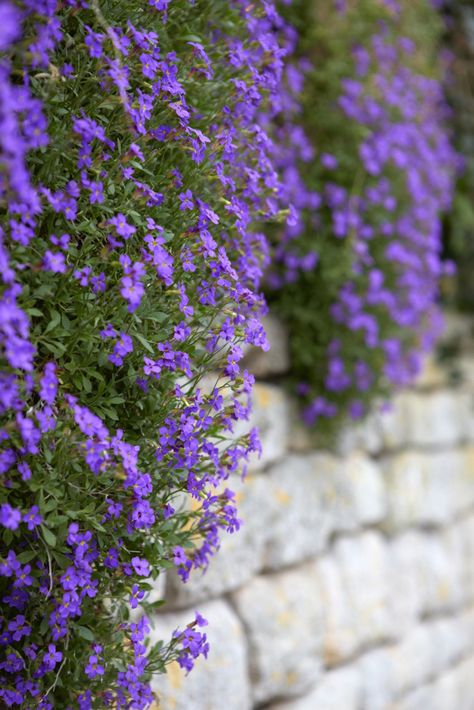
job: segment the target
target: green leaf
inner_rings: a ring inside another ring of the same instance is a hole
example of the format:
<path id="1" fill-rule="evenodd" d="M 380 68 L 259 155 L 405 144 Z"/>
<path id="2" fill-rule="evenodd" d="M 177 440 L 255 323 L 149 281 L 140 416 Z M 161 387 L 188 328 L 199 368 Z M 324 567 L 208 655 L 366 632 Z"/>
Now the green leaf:
<path id="1" fill-rule="evenodd" d="M 76 625 L 75 628 L 76 629 L 79 636 L 80 636 L 86 640 L 93 642 L 95 639 L 95 637 L 92 631 L 87 627 L 79 625 Z"/>
<path id="2" fill-rule="evenodd" d="M 45 541 L 49 546 L 54 547 L 56 546 L 57 539 L 54 533 L 47 528 L 43 525 L 41 525 L 41 528 L 43 535 Z"/>

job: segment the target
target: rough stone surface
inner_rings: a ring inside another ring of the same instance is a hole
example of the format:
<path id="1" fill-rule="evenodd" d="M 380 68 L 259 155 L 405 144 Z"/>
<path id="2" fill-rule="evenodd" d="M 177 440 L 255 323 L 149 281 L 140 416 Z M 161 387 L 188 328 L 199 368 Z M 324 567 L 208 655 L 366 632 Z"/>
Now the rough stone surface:
<path id="1" fill-rule="evenodd" d="M 211 646 L 208 659 L 199 658 L 192 672 L 188 676 L 175 662 L 170 666 L 167 674 L 155 677 L 153 683 L 153 690 L 158 695 L 160 710 L 215 710 L 222 707 L 222 701 L 224 697 L 226 710 L 247 710 L 251 708 L 251 691 L 247 671 L 247 657 L 245 637 L 241 623 L 228 604 L 221 600 L 203 605 L 199 610 L 209 622 L 206 632 Z M 182 628 L 193 619 L 194 615 L 191 611 L 159 615 L 155 620 L 155 626 L 150 634 L 152 642 L 169 637 L 175 628 Z"/>
<path id="2" fill-rule="evenodd" d="M 389 708 L 395 693 L 395 678 L 392 648 L 379 648 L 362 655 L 357 664 L 358 669 L 362 680 L 361 685 L 362 707 L 366 710 L 385 710 Z"/>
<path id="3" fill-rule="evenodd" d="M 391 577 L 387 546 L 382 536 L 375 532 L 367 532 L 355 538 L 340 539 L 336 543 L 334 549 L 335 556 L 341 568 L 343 582 L 348 594 L 349 601 L 356 624 L 358 642 L 360 646 L 383 641 L 395 637 L 397 630 L 391 600 Z"/>
<path id="4" fill-rule="evenodd" d="M 334 457 L 321 458 L 312 456 L 291 455 L 269 471 L 268 475 L 267 496 L 270 513 L 268 521 L 268 536 L 265 557 L 265 568 L 276 569 L 302 561 L 321 552 L 325 546 L 332 528 L 332 516 L 325 493 L 326 480 L 334 475 L 339 464 Z"/>
<path id="5" fill-rule="evenodd" d="M 225 483 L 236 493 L 239 515 L 242 522 L 241 530 L 232 534 L 221 533 L 221 549 L 206 572 L 194 571 L 184 586 L 176 572 L 170 571 L 167 576 L 166 595 L 167 604 L 165 609 L 180 608 L 197 603 L 235 589 L 251 579 L 263 566 L 265 541 L 269 530 L 268 497 L 268 488 L 263 477 L 250 475 L 243 481 L 238 476 Z"/>
<path id="6" fill-rule="evenodd" d="M 344 668 L 328 672 L 312 693 L 289 702 L 279 703 L 270 706 L 270 710 L 360 710 L 360 696 L 361 678 L 357 670 L 350 668 Z"/>
<path id="7" fill-rule="evenodd" d="M 463 454 L 458 451 L 448 451 L 440 452 L 436 455 L 409 450 L 385 459 L 383 467 L 385 481 L 387 488 L 389 513 L 386 526 L 393 531 L 416 525 L 444 525 L 454 518 L 459 502 L 459 489 L 462 485 L 460 481 L 464 467 Z"/>
<path id="8" fill-rule="evenodd" d="M 395 617 L 397 621 L 398 628 L 407 631 L 415 624 L 426 606 L 424 580 L 422 569 L 424 550 L 424 535 L 417 531 L 409 530 L 392 539 L 391 548 L 388 555 L 392 565 L 393 582 L 392 593 L 392 603 Z"/>
<path id="9" fill-rule="evenodd" d="M 321 666 L 322 610 L 315 569 L 311 565 L 279 574 L 257 577 L 248 585 L 232 596 L 235 607 L 247 630 L 254 692 L 254 699 L 258 702 L 268 701 L 277 696 L 295 696 L 307 690 L 318 678 Z"/>
<path id="10" fill-rule="evenodd" d="M 326 555 L 316 561 L 315 566 L 321 593 L 321 607 L 323 611 L 323 631 L 322 654 L 325 665 L 331 667 L 340 663 L 354 654 L 358 643 L 356 620 L 349 598 L 348 591 L 343 579 L 340 567 L 332 556 Z"/>
<path id="11" fill-rule="evenodd" d="M 412 392 L 404 394 L 405 401 L 407 430 L 407 444 L 425 447 L 453 446 L 463 440 L 465 421 L 463 414 L 463 406 L 462 401 L 457 392 L 452 390 L 446 390 L 423 395 Z"/>

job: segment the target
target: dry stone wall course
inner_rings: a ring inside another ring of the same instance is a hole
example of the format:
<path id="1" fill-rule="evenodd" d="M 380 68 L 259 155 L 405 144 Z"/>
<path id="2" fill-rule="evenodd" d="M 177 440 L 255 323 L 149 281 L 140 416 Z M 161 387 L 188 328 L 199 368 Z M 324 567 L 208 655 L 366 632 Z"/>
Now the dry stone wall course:
<path id="1" fill-rule="evenodd" d="M 298 420 L 296 406 L 281 387 L 267 381 L 286 370 L 288 363 L 285 330 L 275 321 L 270 321 L 270 337 L 281 351 L 258 356 L 247 352 L 248 366 L 266 381 L 257 384 L 254 409 L 249 425 L 262 428 L 263 458 L 252 460 L 246 481 L 232 480 L 228 486 L 236 490 L 243 527 L 239 533 L 223 537 L 222 548 L 205 575 L 195 575 L 186 586 L 170 571 L 166 576 L 166 604 L 156 616 L 153 634 L 159 639 L 192 620 L 196 608 L 209 619 L 210 654 L 208 661 L 200 660 L 188 678 L 177 668 L 154 682 L 164 710 L 439 710 L 474 710 L 474 355 L 467 353 L 446 368 L 430 357 L 415 388 L 396 395 L 389 407 L 378 405 L 364 423 L 345 428 L 332 451 L 315 450 L 311 437 Z"/>

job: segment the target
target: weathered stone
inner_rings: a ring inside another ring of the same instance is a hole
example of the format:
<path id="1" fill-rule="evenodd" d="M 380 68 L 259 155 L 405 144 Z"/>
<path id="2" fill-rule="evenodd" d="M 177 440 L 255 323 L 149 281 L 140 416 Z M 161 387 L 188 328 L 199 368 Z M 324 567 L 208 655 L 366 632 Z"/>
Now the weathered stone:
<path id="1" fill-rule="evenodd" d="M 382 431 L 379 412 L 374 411 L 369 413 L 366 417 L 359 422 L 350 422 L 344 425 L 337 438 L 336 445 L 337 452 L 342 455 L 347 455 L 354 451 L 362 451 L 371 454 L 378 454 L 383 448 Z"/>
<path id="2" fill-rule="evenodd" d="M 391 572 L 387 546 L 381 534 L 371 531 L 354 538 L 340 539 L 335 543 L 334 550 L 336 558 L 341 567 L 343 582 L 347 591 L 356 626 L 359 646 L 371 644 L 393 638 L 398 632 L 391 601 Z"/>
<path id="3" fill-rule="evenodd" d="M 380 430 L 381 445 L 383 449 L 387 450 L 398 449 L 406 443 L 408 435 L 408 421 L 407 417 L 408 401 L 406 392 L 402 392 L 393 396 L 390 402 L 380 406 L 373 414 L 375 425 Z"/>
<path id="4" fill-rule="evenodd" d="M 422 565 L 424 550 L 424 535 L 416 531 L 408 531 L 396 537 L 391 541 L 389 551 L 389 558 L 391 562 L 393 579 L 392 586 L 392 603 L 398 628 L 403 631 L 411 628 L 416 622 L 425 607 L 425 597 L 424 578 L 422 574 Z"/>
<path id="5" fill-rule="evenodd" d="M 192 672 L 188 676 L 175 662 L 168 667 L 167 674 L 154 677 L 152 686 L 160 701 L 159 709 L 168 710 L 209 710 L 222 707 L 224 697 L 226 710 L 251 710 L 251 695 L 247 669 L 246 641 L 241 623 L 230 607 L 221 600 L 203 605 L 200 609 L 203 616 L 209 620 L 209 626 L 205 628 L 211 647 L 208 659 L 199 658 Z M 155 625 L 150 634 L 152 643 L 162 639 L 168 639 L 176 627 L 183 629 L 193 618 L 193 613 L 189 611 L 170 614 L 161 614 L 155 618 Z"/>
<path id="6" fill-rule="evenodd" d="M 387 504 L 384 483 L 378 465 L 361 452 L 354 452 L 342 460 L 335 459 L 325 454 L 318 454 L 314 456 L 315 466 L 320 472 L 321 479 L 320 483 L 325 508 L 329 511 L 332 518 L 331 528 L 336 532 L 352 532 L 365 525 L 373 524 L 382 521 L 386 514 Z"/>
<path id="7" fill-rule="evenodd" d="M 466 354 L 456 358 L 455 367 L 456 367 L 456 371 L 460 377 L 463 388 L 467 386 L 470 390 L 474 389 L 474 354 Z"/>
<path id="8" fill-rule="evenodd" d="M 356 518 L 359 525 L 368 525 L 381 522 L 387 514 L 387 500 L 385 487 L 379 466 L 365 455 L 361 453 L 354 453 L 343 462 L 343 476 L 347 481 L 351 490 L 352 505 L 355 511 Z M 339 529 L 336 521 L 335 528 Z"/>
<path id="9" fill-rule="evenodd" d="M 263 325 L 266 332 L 268 341 L 271 349 L 265 352 L 260 349 L 252 347 L 246 355 L 243 362 L 243 366 L 249 370 L 254 375 L 259 378 L 285 373 L 289 368 L 288 334 L 286 328 L 282 322 L 272 315 L 268 315 L 263 320 Z"/>
<path id="10" fill-rule="evenodd" d="M 253 395 L 253 410 L 249 421 L 238 423 L 235 428 L 235 435 L 240 436 L 246 433 L 255 426 L 259 429 L 263 452 L 259 459 L 256 454 L 252 454 L 249 461 L 249 468 L 254 471 L 261 470 L 270 464 L 276 462 L 284 456 L 288 448 L 289 432 L 289 413 L 290 409 L 289 400 L 283 389 L 272 385 L 258 383 L 254 386 Z"/>
<path id="11" fill-rule="evenodd" d="M 474 507 L 474 445 L 469 445 L 461 451 L 462 459 L 461 474 L 457 484 L 457 512 L 464 513 L 470 510 Z"/>
<path id="12" fill-rule="evenodd" d="M 422 394 L 411 392 L 404 393 L 407 430 L 407 445 L 430 447 L 451 446 L 460 442 L 464 439 L 465 431 L 465 418 L 462 401 L 458 394 L 451 390 L 446 390 L 427 394 Z"/>
<path id="13" fill-rule="evenodd" d="M 266 563 L 267 569 L 276 569 L 293 564 L 320 553 L 324 549 L 330 534 L 335 531 L 353 531 L 361 526 L 380 522 L 386 514 L 386 498 L 382 479 L 377 465 L 363 454 L 354 453 L 343 461 L 329 454 L 320 453 L 309 456 L 291 455 L 269 470 L 268 478 L 268 497 L 271 510 Z"/>
<path id="14" fill-rule="evenodd" d="M 362 655 L 356 663 L 358 669 L 362 680 L 361 685 L 362 707 L 366 710 L 385 710 L 389 707 L 396 691 L 394 685 L 395 681 L 392 657 L 393 652 L 393 648 L 379 648 Z"/>
<path id="15" fill-rule="evenodd" d="M 329 667 L 336 665 L 351 657 L 357 648 L 358 642 L 355 613 L 349 602 L 348 591 L 343 580 L 340 567 L 332 556 L 326 555 L 315 561 L 315 567 L 321 594 L 321 607 L 323 614 L 323 632 L 322 653 L 324 664 Z"/>
<path id="16" fill-rule="evenodd" d="M 450 557 L 448 548 L 441 537 L 432 535 L 424 535 L 424 553 L 421 567 L 424 580 L 425 598 L 425 604 L 424 613 L 431 614 L 450 610 L 459 606 L 462 592 L 459 588 L 459 580 L 456 575 L 454 562 Z"/>
<path id="17" fill-rule="evenodd" d="M 328 672 L 324 675 L 320 683 L 313 692 L 303 697 L 287 702 L 272 704 L 269 710 L 360 710 L 360 692 L 361 678 L 357 670 L 352 668 L 342 668 Z"/>
<path id="18" fill-rule="evenodd" d="M 461 414 L 463 425 L 462 429 L 463 439 L 468 442 L 474 442 L 474 393 L 470 388 L 465 388 L 457 394 L 461 411 Z"/>
<path id="19" fill-rule="evenodd" d="M 392 647 L 390 659 L 392 676 L 391 683 L 394 694 L 401 695 L 426 682 L 433 674 L 434 662 L 433 655 L 434 651 L 428 624 L 420 624 L 407 633 L 403 640 Z"/>
<path id="20" fill-rule="evenodd" d="M 238 508 L 238 515 L 242 522 L 240 530 L 234 534 L 221 533 L 221 546 L 217 555 L 212 559 L 208 569 L 203 573 L 199 570 L 193 571 L 188 582 L 184 585 L 174 570 L 168 571 L 166 589 L 166 609 L 181 608 L 219 595 L 237 588 L 246 582 L 263 567 L 264 546 L 268 530 L 268 484 L 262 476 L 249 475 L 244 481 L 235 475 L 225 485 L 235 492 Z"/>
<path id="21" fill-rule="evenodd" d="M 460 617 L 450 618 L 442 618 L 431 621 L 426 627 L 432 643 L 433 652 L 432 655 L 432 674 L 439 675 L 445 672 L 451 666 L 460 661 L 462 657 L 473 641 L 469 637 L 472 627 L 469 618 L 462 614 Z"/>
<path id="22" fill-rule="evenodd" d="M 471 515 L 457 524 L 460 531 L 460 535 L 463 541 L 463 549 L 464 563 L 463 563 L 465 586 L 465 591 L 466 599 L 472 604 L 474 601 L 474 515 Z"/>
<path id="23" fill-rule="evenodd" d="M 455 707 L 455 710 L 473 710 L 474 686 L 474 655 L 471 656 L 458 665 L 454 670 L 456 677 L 456 685 L 458 688 L 458 703 Z"/>
<path id="24" fill-rule="evenodd" d="M 390 710 L 439 710 L 435 704 L 436 701 L 434 685 L 426 685 L 415 689 L 409 693 L 393 706 Z M 443 709 L 448 710 L 448 708 Z"/>
<path id="25" fill-rule="evenodd" d="M 433 683 L 433 692 L 434 706 L 433 710 L 444 710 L 459 709 L 459 688 L 457 676 L 454 670 L 445 672 L 445 673 Z"/>
<path id="26" fill-rule="evenodd" d="M 267 479 L 267 494 L 270 510 L 267 545 L 265 556 L 265 567 L 273 570 L 302 561 L 321 552 L 325 546 L 331 531 L 332 517 L 325 494 L 325 481 L 338 466 L 337 460 L 330 456 L 324 457 L 290 455 L 270 470 Z"/>
<path id="27" fill-rule="evenodd" d="M 399 530 L 411 525 L 443 525 L 455 516 L 457 504 L 457 494 L 456 481 L 460 478 L 463 466 L 462 453 L 454 451 L 440 452 L 434 455 L 411 451 L 406 451 L 383 460 L 383 469 L 387 490 L 389 511 L 387 525 L 390 530 Z"/>
<path id="28" fill-rule="evenodd" d="M 278 697 L 291 697 L 302 693 L 318 680 L 320 673 L 320 657 L 322 634 L 322 608 L 315 571 L 313 565 L 306 565 L 300 568 L 279 574 L 257 577 L 245 587 L 231 596 L 247 631 L 255 702 L 266 702 Z"/>

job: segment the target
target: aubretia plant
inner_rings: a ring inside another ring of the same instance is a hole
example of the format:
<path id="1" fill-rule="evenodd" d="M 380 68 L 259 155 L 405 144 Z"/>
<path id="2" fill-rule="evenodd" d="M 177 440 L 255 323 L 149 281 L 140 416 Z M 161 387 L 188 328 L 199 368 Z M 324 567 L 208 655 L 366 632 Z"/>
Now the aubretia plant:
<path id="1" fill-rule="evenodd" d="M 419 370 L 421 354 L 432 346 L 440 324 L 437 302 L 440 276 L 452 267 L 441 262 L 441 212 L 449 206 L 458 161 L 451 147 L 445 124 L 446 112 L 439 80 L 440 70 L 437 54 L 439 20 L 431 3 L 365 0 L 344 2 L 295 0 L 288 14 L 298 31 L 291 40 L 294 59 L 286 71 L 286 91 L 273 113 L 278 119 L 278 163 L 285 176 L 283 199 L 293 203 L 287 227 L 274 233 L 276 263 L 269 276 L 272 302 L 288 321 L 293 362 L 291 378 L 305 405 L 305 419 L 323 432 L 347 414 L 355 418 L 363 415 L 374 397 L 387 395 L 393 388 L 407 384 Z"/>
<path id="2" fill-rule="evenodd" d="M 257 224 L 277 215 L 274 193 L 278 184 L 268 138 L 257 120 L 265 102 L 279 85 L 283 51 L 278 44 L 278 18 L 270 2 L 250 4 L 241 0 L 132 0 L 122 3 L 99 0 L 20 0 L 0 0 L 0 206 L 2 218 L 0 236 L 0 356 L 1 472 L 0 501 L 0 705 L 43 708 L 147 707 L 152 699 L 148 676 L 175 658 L 187 670 L 208 646 L 200 615 L 164 645 L 147 650 L 148 619 L 131 620 L 130 610 L 154 611 L 147 595 L 156 577 L 173 564 L 185 581 L 193 568 L 205 567 L 219 543 L 219 530 L 233 531 L 239 527 L 233 496 L 223 483 L 259 445 L 256 432 L 232 442 L 234 422 L 248 416 L 252 376 L 240 367 L 244 343 L 267 348 L 260 318 L 265 306 L 258 287 L 268 250 Z"/>

